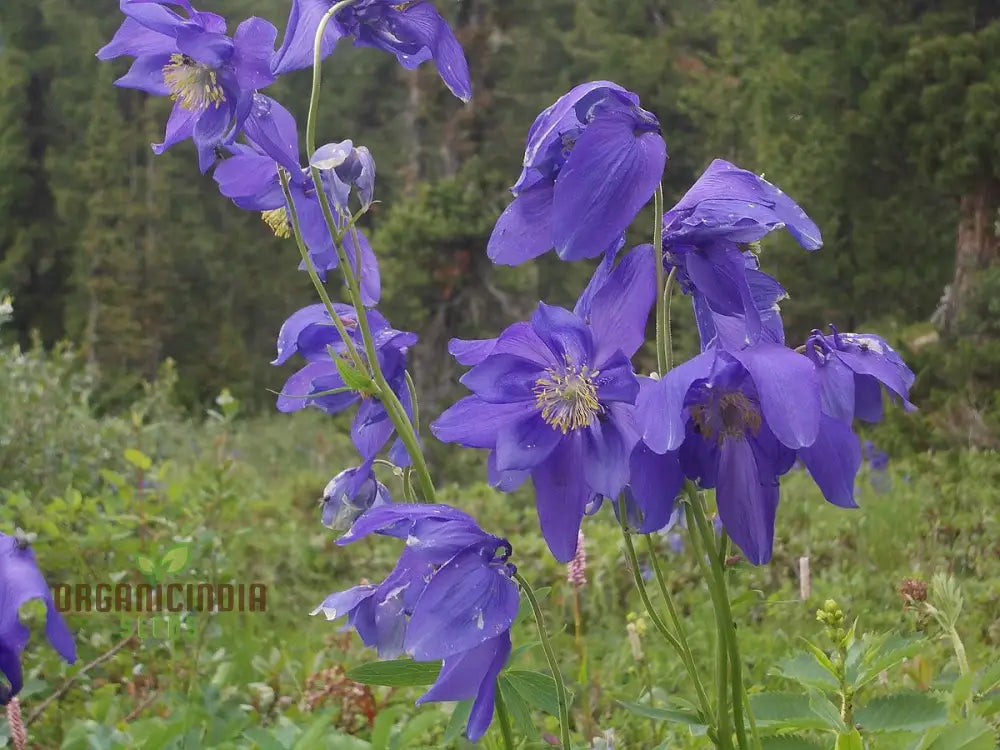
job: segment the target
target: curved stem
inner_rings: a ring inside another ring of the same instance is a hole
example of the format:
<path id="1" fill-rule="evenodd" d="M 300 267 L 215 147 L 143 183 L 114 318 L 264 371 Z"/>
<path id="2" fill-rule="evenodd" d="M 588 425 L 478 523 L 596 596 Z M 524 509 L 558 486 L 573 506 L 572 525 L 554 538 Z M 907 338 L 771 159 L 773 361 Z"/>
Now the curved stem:
<path id="1" fill-rule="evenodd" d="M 415 431 L 399 399 L 387 381 L 378 362 L 377 353 L 364 306 L 362 302 L 359 281 L 340 241 L 344 233 L 335 220 L 319 169 L 310 165 L 310 173 L 328 230 L 338 259 L 338 263 L 347 282 L 349 296 L 357 314 L 368 366 L 378 391 L 378 396 L 400 439 L 406 448 L 414 467 L 424 500 L 431 503 L 435 501 L 435 489 Z M 354 3 L 357 0 L 342 0 L 330 8 L 320 21 L 314 40 L 313 77 L 306 132 L 306 148 L 311 155 L 315 148 L 315 137 L 321 78 L 322 38 L 327 25 L 338 11 Z M 347 222 L 355 242 L 358 266 L 360 272 L 360 251 L 352 216 Z M 309 255 L 301 244 L 305 259 Z"/>
<path id="2" fill-rule="evenodd" d="M 563 677 L 549 638 L 544 621 L 544 617 L 530 584 L 520 574 L 515 572 L 512 576 L 521 588 L 529 602 L 536 622 L 540 642 L 555 683 L 559 713 L 561 743 L 563 750 L 571 750 L 572 746 L 569 728 L 569 703 Z"/>
<path id="3" fill-rule="evenodd" d="M 671 304 L 673 288 L 675 284 L 677 272 L 677 267 L 673 265 L 666 280 L 663 295 L 663 314 L 664 318 L 663 325 L 665 333 L 665 351 L 666 371 L 669 371 L 673 366 L 672 332 L 671 327 Z"/>
<path id="4" fill-rule="evenodd" d="M 515 746 L 510 718 L 502 695 L 502 691 L 498 683 L 495 690 L 495 706 L 505 750 L 514 750 Z"/>
<path id="5" fill-rule="evenodd" d="M 662 231 L 663 197 L 662 184 L 658 183 L 654 195 L 654 231 L 653 240 L 656 284 L 656 302 L 655 319 L 656 341 L 657 371 L 662 378 L 668 368 L 667 361 L 664 322 L 665 317 L 664 308 L 665 277 L 663 263 L 663 244 Z"/>
<path id="6" fill-rule="evenodd" d="M 356 368 L 363 372 L 367 369 L 335 308 L 327 291 L 317 272 L 303 240 L 298 216 L 291 197 L 287 173 L 279 168 L 279 177 L 286 202 L 294 237 L 307 272 L 318 294 L 347 348 Z"/>
<path id="7" fill-rule="evenodd" d="M 647 547 L 652 563 L 655 576 L 661 593 L 666 603 L 669 615 L 681 648 L 681 657 L 694 684 L 703 713 L 707 720 L 712 715 L 710 702 L 697 669 L 695 660 L 682 625 L 663 575 L 656 550 L 651 535 L 645 535 Z"/>

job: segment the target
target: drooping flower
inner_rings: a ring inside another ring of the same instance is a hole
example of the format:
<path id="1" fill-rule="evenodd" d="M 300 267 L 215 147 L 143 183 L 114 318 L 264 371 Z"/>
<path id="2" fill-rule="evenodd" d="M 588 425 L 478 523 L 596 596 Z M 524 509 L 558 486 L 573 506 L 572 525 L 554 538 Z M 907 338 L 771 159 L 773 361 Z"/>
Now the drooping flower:
<path id="1" fill-rule="evenodd" d="M 372 469 L 372 462 L 369 460 L 359 466 L 343 470 L 331 479 L 324 489 L 322 501 L 322 523 L 329 528 L 339 531 L 345 531 L 362 515 L 369 509 L 391 502 L 388 488 L 377 480 Z"/>
<path id="2" fill-rule="evenodd" d="M 906 411 L 916 409 L 908 399 L 909 390 L 915 379 L 914 374 L 886 341 L 875 334 L 841 333 L 831 325 L 831 335 L 824 335 L 818 330 L 814 330 L 806 343 L 806 353 L 816 364 L 821 377 L 824 409 L 831 416 L 849 423 L 854 417 L 869 422 L 879 422 L 883 416 L 882 386 L 893 396 L 901 400 Z"/>
<path id="3" fill-rule="evenodd" d="M 820 430 L 820 399 L 818 379 L 810 360 L 780 345 L 764 342 L 732 353 L 719 348 L 711 349 L 669 371 L 662 379 L 645 385 L 636 403 L 636 416 L 643 438 L 631 455 L 631 492 L 646 512 L 668 517 L 673 510 L 673 499 L 685 476 L 705 488 L 714 488 L 722 525 L 752 563 L 762 564 L 771 558 L 775 517 L 779 496 L 779 478 L 795 463 L 796 451 L 814 443 Z"/>
<path id="4" fill-rule="evenodd" d="M 430 2 L 423 0 L 361 0 L 339 10 L 328 23 L 324 32 L 321 49 L 322 60 L 329 56 L 342 37 L 354 37 L 355 46 L 374 47 L 393 54 L 404 68 L 411 70 L 428 60 L 433 60 L 442 80 L 455 96 L 466 102 L 470 101 L 472 90 L 468 67 L 463 51 L 452 30 Z M 274 74 L 281 74 L 313 65 L 315 37 L 322 19 L 336 5 L 336 0 L 293 0 L 284 38 L 274 60 Z"/>
<path id="5" fill-rule="evenodd" d="M 460 363 L 475 365 L 460 380 L 475 394 L 458 401 L 435 421 L 431 431 L 441 440 L 489 450 L 490 483 L 509 492 L 530 476 L 535 488 L 537 510 L 543 534 L 555 558 L 566 563 L 574 557 L 582 517 L 596 494 L 615 498 L 627 482 L 629 453 L 637 438 L 631 408 L 639 388 L 629 358 L 643 342 L 645 324 L 654 296 L 651 249 L 641 246 L 629 253 L 573 312 L 541 303 L 528 322 L 511 325 L 496 339 L 467 342 L 452 340 L 450 350 Z"/>
<path id="6" fill-rule="evenodd" d="M 6 685 L 0 682 L 0 705 L 4 705 L 21 690 L 23 683 L 21 656 L 29 640 L 30 632 L 19 620 L 19 608 L 30 600 L 41 600 L 46 606 L 46 617 L 45 634 L 52 647 L 70 664 L 76 661 L 76 650 L 72 635 L 56 607 L 51 593 L 38 567 L 33 551 L 26 542 L 18 538 L 0 533 L 0 673 L 6 680 Z"/>
<path id="7" fill-rule="evenodd" d="M 290 208 L 282 191 L 276 161 L 258 147 L 237 144 L 229 148 L 232 155 L 218 164 L 213 175 L 222 194 L 245 210 L 260 211 L 263 220 L 279 238 L 291 238 L 293 233 Z M 366 147 L 354 148 L 350 141 L 320 147 L 312 157 L 321 177 L 336 227 L 343 231 L 350 214 L 349 199 L 352 187 L 357 188 L 362 207 L 371 204 L 374 181 L 374 164 Z M 309 171 L 296 167 L 289 175 L 289 190 L 295 215 L 312 263 L 321 279 L 338 266 L 338 257 L 314 182 Z M 342 247 L 360 280 L 362 303 L 369 307 L 378 303 L 381 291 L 379 266 L 371 246 L 363 232 L 356 230 L 343 233 Z"/>
<path id="8" fill-rule="evenodd" d="M 115 82 L 117 86 L 138 89 L 154 95 L 169 96 L 176 102 L 167 122 L 164 142 L 152 146 L 157 155 L 180 141 L 192 138 L 197 148 L 201 170 L 205 172 L 215 162 L 218 148 L 232 143 L 241 131 L 248 127 L 266 141 L 266 133 L 273 129 L 269 119 L 280 105 L 256 92 L 276 80 L 270 69 L 278 30 L 268 21 L 253 16 L 241 23 L 232 37 L 226 36 L 226 20 L 217 14 L 197 11 L 185 0 L 122 0 L 121 9 L 126 17 L 111 41 L 96 53 L 99 59 L 106 60 L 125 55 L 135 58 L 130 70 Z"/>
<path id="9" fill-rule="evenodd" d="M 277 357 L 271 364 L 282 365 L 298 352 L 308 363 L 287 380 L 277 401 L 278 410 L 284 412 L 297 411 L 311 406 L 331 414 L 337 413 L 360 401 L 360 406 L 352 427 L 352 438 L 363 459 L 372 460 L 393 434 L 393 425 L 381 401 L 373 395 L 360 393 L 348 388 L 330 353 L 330 349 L 343 357 L 348 350 L 324 304 L 315 304 L 299 310 L 287 319 L 279 332 Z M 412 420 L 412 400 L 405 378 L 408 348 L 417 342 L 417 334 L 393 329 L 382 315 L 375 310 L 366 310 L 380 368 Z M 355 309 L 349 305 L 335 303 L 334 308 L 358 352 L 363 356 L 365 351 Z M 398 465 L 407 465 L 410 461 L 401 442 L 397 438 L 390 450 L 390 459 Z"/>
<path id="10" fill-rule="evenodd" d="M 509 541 L 484 532 L 470 515 L 449 506 L 388 504 L 370 509 L 337 543 L 348 544 L 374 533 L 405 540 L 406 544 L 395 568 L 381 584 L 366 584 L 329 596 L 312 614 L 323 613 L 330 621 L 345 615 L 366 645 L 377 649 L 381 658 L 393 658 L 405 652 L 418 661 L 444 660 L 437 680 L 417 702 L 474 700 L 467 726 L 468 739 L 476 741 L 484 734 L 493 718 L 496 679 L 512 651 L 509 629 L 518 610 L 519 594 L 511 577 L 516 569 L 507 561 L 512 552 Z"/>
<path id="11" fill-rule="evenodd" d="M 515 198 L 499 218 L 489 241 L 488 256 L 498 264 L 516 265 L 543 254 L 554 247 L 559 257 L 567 261 L 594 257 L 620 243 L 625 230 L 652 196 L 661 179 L 666 159 L 666 148 L 656 116 L 640 107 L 638 97 L 615 83 L 598 80 L 575 87 L 538 116 L 529 132 L 521 176 L 511 190 Z"/>
<path id="12" fill-rule="evenodd" d="M 760 313 L 761 294 L 770 295 L 781 289 L 777 282 L 759 271 L 756 258 L 740 246 L 758 241 L 773 230 L 784 228 L 807 250 L 816 250 L 823 244 L 819 229 L 800 207 L 779 189 L 761 177 L 721 159 L 715 159 L 674 207 L 667 211 L 662 219 L 666 268 L 676 267 L 681 289 L 686 293 L 700 295 L 706 308 L 726 316 L 740 315 L 745 318 L 748 338 L 752 343 L 760 336 L 762 325 Z"/>

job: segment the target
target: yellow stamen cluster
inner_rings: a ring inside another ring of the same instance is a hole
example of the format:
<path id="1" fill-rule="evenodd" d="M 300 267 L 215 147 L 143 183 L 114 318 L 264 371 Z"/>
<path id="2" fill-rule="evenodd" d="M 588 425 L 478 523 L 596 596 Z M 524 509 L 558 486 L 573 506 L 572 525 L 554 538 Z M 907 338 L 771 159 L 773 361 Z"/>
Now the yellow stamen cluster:
<path id="1" fill-rule="evenodd" d="M 744 436 L 748 430 L 754 434 L 758 433 L 761 425 L 761 415 L 758 407 L 741 392 L 727 392 L 708 399 L 705 403 L 697 404 L 691 407 L 691 415 L 700 433 L 707 439 L 715 438 L 720 445 L 726 438 L 739 438 Z"/>
<path id="2" fill-rule="evenodd" d="M 225 93 L 218 83 L 216 70 L 183 54 L 174 53 L 163 69 L 164 82 L 170 91 L 170 98 L 180 104 L 183 108 L 193 112 L 203 112 L 211 106 L 219 107 L 225 100 Z"/>
<path id="3" fill-rule="evenodd" d="M 600 373 L 596 371 L 591 372 L 588 366 L 569 366 L 561 371 L 547 369 L 545 376 L 537 380 L 533 389 L 536 399 L 536 406 L 540 409 L 543 420 L 564 433 L 587 426 L 602 410 L 597 395 L 597 390 L 593 379 Z"/>
<path id="4" fill-rule="evenodd" d="M 260 214 L 262 219 L 277 237 L 284 239 L 292 237 L 292 230 L 286 209 L 283 207 L 264 211 Z"/>

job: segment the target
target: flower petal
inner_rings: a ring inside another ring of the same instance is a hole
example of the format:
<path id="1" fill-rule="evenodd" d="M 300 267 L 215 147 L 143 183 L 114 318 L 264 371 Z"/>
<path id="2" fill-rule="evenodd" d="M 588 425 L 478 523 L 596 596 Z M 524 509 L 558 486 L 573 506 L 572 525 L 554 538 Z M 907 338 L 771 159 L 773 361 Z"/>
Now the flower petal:
<path id="1" fill-rule="evenodd" d="M 549 349 L 559 365 L 580 366 L 594 364 L 594 343 L 592 333 L 580 318 L 564 308 L 551 306 L 541 301 L 531 318 L 531 326 L 538 337 Z"/>
<path id="2" fill-rule="evenodd" d="M 568 562 L 575 556 L 579 528 L 587 505 L 592 494 L 583 477 L 583 448 L 579 433 L 570 433 L 567 439 L 563 440 L 544 463 L 531 472 L 535 490 L 537 510 L 542 533 L 554 557 L 561 562 Z"/>
<path id="3" fill-rule="evenodd" d="M 668 452 L 661 455 L 653 452 L 641 441 L 633 449 L 630 457 L 629 466 L 630 473 L 629 484 L 632 496 L 642 513 L 642 522 L 637 531 L 641 533 L 651 533 L 667 526 L 675 507 L 675 500 L 684 482 L 684 474 L 681 469 L 676 452 Z"/>
<path id="4" fill-rule="evenodd" d="M 542 181 L 520 193 L 502 213 L 492 231 L 487 248 L 488 257 L 496 264 L 517 265 L 542 255 L 553 247 L 551 228 L 551 215 L 554 185 L 551 181 Z"/>
<path id="5" fill-rule="evenodd" d="M 659 454 L 678 449 L 684 441 L 687 418 L 685 411 L 684 402 L 688 392 L 695 381 L 709 376 L 716 359 L 716 353 L 709 351 L 696 356 L 672 369 L 657 382 L 647 378 L 639 378 L 640 392 L 636 400 L 637 425 L 641 432 L 643 440 L 650 449 Z"/>
<path id="6" fill-rule="evenodd" d="M 751 563 L 759 565 L 769 561 L 772 554 L 775 518 L 779 496 L 777 483 L 762 483 L 755 456 L 749 443 L 742 439 L 724 440 L 719 452 L 719 460 L 716 495 L 721 520 L 726 531 L 743 551 Z"/>
<path id="7" fill-rule="evenodd" d="M 470 649 L 508 630 L 518 610 L 519 598 L 516 584 L 500 570 L 487 564 L 477 549 L 463 551 L 436 571 L 414 607 L 404 641 L 404 649 L 417 660 L 443 659 Z"/>
<path id="8" fill-rule="evenodd" d="M 492 354 L 462 376 L 459 381 L 483 400 L 493 403 L 504 404 L 519 401 L 535 401 L 534 386 L 537 380 L 543 375 L 543 371 L 537 363 L 512 354 Z"/>
<path id="9" fill-rule="evenodd" d="M 395 23 L 405 30 L 406 36 L 416 43 L 429 49 L 442 80 L 453 94 L 464 102 L 468 102 L 472 95 L 472 89 L 468 65 L 462 48 L 449 25 L 430 2 L 417 2 L 406 7 L 400 16 L 394 16 Z"/>
<path id="10" fill-rule="evenodd" d="M 333 4 L 329 0 L 293 0 L 282 43 L 274 58 L 273 71 L 276 76 L 291 71 L 309 67 L 313 64 L 314 40 L 320 21 Z M 332 53 L 343 32 L 336 20 L 332 19 L 326 26 L 321 47 L 321 56 L 324 60 Z"/>
<path id="11" fill-rule="evenodd" d="M 652 196 L 661 179 L 666 158 L 666 145 L 658 133 L 634 134 L 635 123 L 629 117 L 617 113 L 597 119 L 588 124 L 572 150 L 556 181 L 552 207 L 552 236 L 557 254 L 565 261 L 597 256 L 621 235 Z"/>
<path id="12" fill-rule="evenodd" d="M 750 373 L 758 392 L 764 417 L 776 437 L 789 448 L 796 449 L 812 444 L 819 430 L 820 406 L 820 391 L 817 374 L 813 364 L 808 358 L 788 348 L 762 340 L 758 344 L 731 353 Z"/>
<path id="13" fill-rule="evenodd" d="M 862 460 L 860 441 L 851 429 L 850 424 L 823 413 L 817 439 L 812 445 L 799 450 L 799 456 L 828 501 L 835 505 L 846 508 L 856 508 L 857 504 L 854 497 L 854 489 L 855 479 Z"/>
<path id="14" fill-rule="evenodd" d="M 652 245 L 641 245 L 626 253 L 595 294 L 590 308 L 588 321 L 593 332 L 596 347 L 595 361 L 600 362 L 616 350 L 620 350 L 628 357 L 632 357 L 645 341 L 646 324 L 656 295 L 655 276 L 655 265 Z"/>
<path id="15" fill-rule="evenodd" d="M 155 96 L 166 96 L 170 94 L 170 88 L 164 83 L 163 68 L 169 61 L 169 53 L 160 55 L 147 55 L 139 57 L 135 60 L 126 74 L 116 80 L 114 85 L 121 88 L 130 88 L 140 90 Z"/>
<path id="16" fill-rule="evenodd" d="M 533 469 L 548 458 L 559 443 L 562 435 L 556 428 L 546 422 L 535 409 L 516 421 L 509 422 L 501 427 L 497 434 L 495 449 L 496 470 L 501 472 Z"/>
<path id="17" fill-rule="evenodd" d="M 495 448 L 498 433 L 508 425 L 536 411 L 533 401 L 522 401 L 506 404 L 496 404 L 487 402 L 474 395 L 463 398 L 451 406 L 431 424 L 431 431 L 438 440 L 447 443 L 458 443 L 469 448 Z"/>
<path id="18" fill-rule="evenodd" d="M 613 420 L 596 420 L 582 431 L 584 454 L 583 472 L 585 480 L 591 492 L 616 499 L 628 481 L 629 455 L 632 447 Z"/>

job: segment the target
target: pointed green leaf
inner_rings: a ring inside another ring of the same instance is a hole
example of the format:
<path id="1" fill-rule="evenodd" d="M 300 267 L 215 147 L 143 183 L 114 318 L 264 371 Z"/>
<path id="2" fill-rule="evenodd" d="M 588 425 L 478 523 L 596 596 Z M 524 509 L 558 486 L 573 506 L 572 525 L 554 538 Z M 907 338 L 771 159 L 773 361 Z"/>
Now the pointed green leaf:
<path id="1" fill-rule="evenodd" d="M 168 550 L 163 556 L 160 562 L 160 569 L 166 573 L 176 573 L 185 569 L 188 565 L 190 561 L 190 545 L 186 544 L 178 544 Z"/>
<path id="2" fill-rule="evenodd" d="M 655 720 L 683 724 L 693 727 L 705 727 L 703 721 L 697 714 L 676 709 L 654 707 L 643 704 L 625 701 L 616 701 L 622 706 L 634 714 Z"/>
<path id="3" fill-rule="evenodd" d="M 761 750 L 826 750 L 830 746 L 825 746 L 813 743 L 805 738 L 795 735 L 787 735 L 775 737 L 761 737 Z"/>
<path id="4" fill-rule="evenodd" d="M 751 707 L 758 729 L 762 731 L 821 729 L 827 729 L 829 723 L 813 711 L 808 696 L 799 693 L 783 692 L 763 692 L 749 695 Z"/>
<path id="5" fill-rule="evenodd" d="M 554 679 L 549 675 L 538 672 L 526 670 L 507 670 L 504 674 L 510 684 L 530 706 L 555 716 L 559 716 L 557 693 Z M 572 703 L 572 695 L 570 694 L 567 699 Z"/>
<path id="6" fill-rule="evenodd" d="M 341 356 L 336 356 L 334 360 L 338 373 L 346 386 L 353 390 L 364 392 L 370 392 L 373 386 L 371 378 L 365 373 L 357 369 Z"/>
<path id="7" fill-rule="evenodd" d="M 911 692 L 879 697 L 856 709 L 854 714 L 855 724 L 867 733 L 899 731 L 920 732 L 930 727 L 945 723 L 947 719 L 947 710 L 945 704 L 925 693 Z"/>
<path id="8" fill-rule="evenodd" d="M 124 451 L 124 458 L 135 467 L 143 471 L 148 471 L 152 466 L 152 461 L 145 453 L 133 448 L 129 448 Z"/>
<path id="9" fill-rule="evenodd" d="M 456 704 L 444 733 L 442 740 L 442 744 L 449 745 L 454 742 L 462 735 L 465 730 L 472 706 L 472 699 L 467 699 Z"/>
<path id="10" fill-rule="evenodd" d="M 347 671 L 346 676 L 350 679 L 364 684 L 394 687 L 421 686 L 432 684 L 437 678 L 441 666 L 441 662 L 417 662 L 407 659 L 399 659 L 387 661 L 366 663 L 355 667 Z"/>
<path id="11" fill-rule="evenodd" d="M 841 717 L 839 707 L 833 703 L 823 694 L 819 691 L 814 689 L 809 689 L 809 702 L 811 710 L 818 716 L 826 722 L 828 728 L 840 731 L 847 731 L 847 727 Z"/>
<path id="12" fill-rule="evenodd" d="M 397 705 L 380 710 L 376 715 L 372 730 L 370 742 L 373 750 L 389 750 L 389 741 L 393 727 L 397 720 L 408 712 L 409 706 Z"/>
<path id="13" fill-rule="evenodd" d="M 835 745 L 835 750 L 865 750 L 861 735 L 856 728 L 848 732 L 841 732 L 837 737 Z"/>
<path id="14" fill-rule="evenodd" d="M 782 677 L 795 681 L 801 684 L 814 686 L 826 690 L 837 690 L 839 685 L 836 679 L 829 671 L 819 664 L 811 653 L 799 653 L 780 662 L 776 667 L 776 673 Z"/>
<path id="15" fill-rule="evenodd" d="M 928 748 L 928 750 L 996 750 L 996 734 L 994 729 L 983 719 L 976 718 L 956 725 L 950 726 L 942 731 Z"/>
<path id="16" fill-rule="evenodd" d="M 537 739 L 539 735 L 537 727 L 532 718 L 530 707 L 521 695 L 510 682 L 506 673 L 502 673 L 498 679 L 498 688 L 510 716 L 519 732 L 529 739 Z"/>

